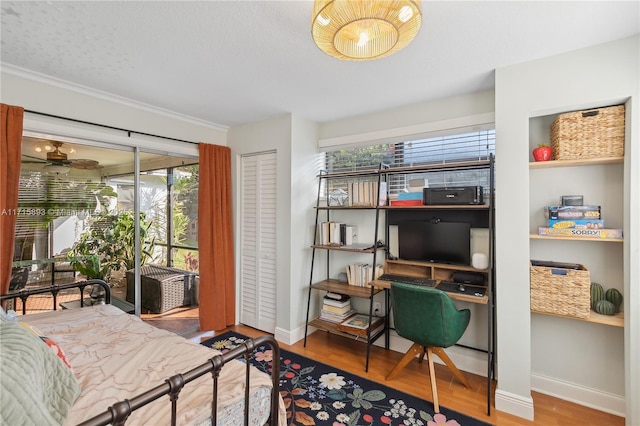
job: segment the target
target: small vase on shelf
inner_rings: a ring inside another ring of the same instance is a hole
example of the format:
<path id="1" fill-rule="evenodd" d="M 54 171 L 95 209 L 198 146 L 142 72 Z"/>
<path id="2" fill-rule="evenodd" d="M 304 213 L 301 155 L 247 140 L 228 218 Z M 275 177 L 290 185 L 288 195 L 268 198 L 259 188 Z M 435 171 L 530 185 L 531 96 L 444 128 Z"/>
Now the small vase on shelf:
<path id="1" fill-rule="evenodd" d="M 552 148 L 548 145 L 544 144 L 540 144 L 535 148 L 533 149 L 532 153 L 533 157 L 536 162 L 543 161 L 548 161 L 552 159 L 552 155 L 553 153 Z"/>

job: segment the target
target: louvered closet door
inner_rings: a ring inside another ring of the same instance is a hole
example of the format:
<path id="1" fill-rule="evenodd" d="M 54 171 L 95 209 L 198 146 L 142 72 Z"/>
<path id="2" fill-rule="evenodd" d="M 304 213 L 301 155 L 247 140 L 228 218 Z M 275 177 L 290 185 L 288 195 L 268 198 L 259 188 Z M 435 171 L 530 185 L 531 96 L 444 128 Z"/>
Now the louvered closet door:
<path id="1" fill-rule="evenodd" d="M 240 237 L 241 251 L 240 255 L 241 261 L 240 279 L 241 289 L 240 323 L 271 333 L 275 332 L 276 310 L 276 153 L 262 153 L 241 157 L 241 224 Z"/>

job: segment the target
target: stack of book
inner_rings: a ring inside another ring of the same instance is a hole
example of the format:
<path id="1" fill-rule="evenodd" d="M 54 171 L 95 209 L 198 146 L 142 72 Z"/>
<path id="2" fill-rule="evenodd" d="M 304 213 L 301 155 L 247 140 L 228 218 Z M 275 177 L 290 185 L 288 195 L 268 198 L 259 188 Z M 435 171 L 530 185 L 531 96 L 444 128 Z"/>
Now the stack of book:
<path id="1" fill-rule="evenodd" d="M 368 207 L 378 205 L 383 206 L 387 205 L 387 182 L 380 182 L 380 188 L 377 181 L 360 181 L 358 182 L 352 182 L 348 184 L 347 193 L 348 191 L 348 202 L 349 206 L 366 206 Z"/>
<path id="2" fill-rule="evenodd" d="M 323 298 L 323 305 L 320 316 L 322 320 L 338 324 L 342 322 L 356 313 L 354 309 L 351 306 L 350 296 L 330 292 Z"/>
<path id="3" fill-rule="evenodd" d="M 363 287 L 373 280 L 379 278 L 383 273 L 383 265 L 377 265 L 375 269 L 370 265 L 365 263 L 356 263 L 347 265 L 346 268 L 347 280 L 349 285 Z"/>
<path id="4" fill-rule="evenodd" d="M 338 222 L 320 222 L 318 225 L 318 235 L 317 242 L 322 245 L 343 246 L 350 246 L 357 242 L 357 226 L 349 225 Z"/>

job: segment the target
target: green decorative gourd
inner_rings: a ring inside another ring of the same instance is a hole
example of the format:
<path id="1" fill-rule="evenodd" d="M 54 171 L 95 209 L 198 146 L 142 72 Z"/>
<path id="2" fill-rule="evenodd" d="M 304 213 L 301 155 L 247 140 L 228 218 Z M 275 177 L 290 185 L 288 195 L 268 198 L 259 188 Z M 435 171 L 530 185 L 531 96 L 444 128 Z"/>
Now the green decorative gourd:
<path id="1" fill-rule="evenodd" d="M 603 287 L 599 283 L 593 282 L 592 281 L 590 288 L 590 294 L 591 308 L 595 310 L 596 303 L 602 300 L 605 300 L 605 292 Z"/>
<path id="2" fill-rule="evenodd" d="M 603 299 L 603 300 L 598 301 L 595 305 L 595 311 L 600 314 L 605 315 L 613 315 L 616 313 L 616 309 L 613 303 Z"/>
<path id="3" fill-rule="evenodd" d="M 622 303 L 623 299 L 623 297 L 621 293 L 616 289 L 614 288 L 610 288 L 612 289 L 608 289 L 605 293 L 605 299 L 613 304 L 615 308 L 616 313 L 620 311 L 620 307 Z"/>

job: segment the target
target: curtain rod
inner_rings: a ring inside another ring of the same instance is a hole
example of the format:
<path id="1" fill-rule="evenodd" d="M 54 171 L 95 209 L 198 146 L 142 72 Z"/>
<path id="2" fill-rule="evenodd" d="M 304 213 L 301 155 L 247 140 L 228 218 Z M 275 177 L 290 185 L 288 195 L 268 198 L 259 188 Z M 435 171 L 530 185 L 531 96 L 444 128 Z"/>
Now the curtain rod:
<path id="1" fill-rule="evenodd" d="M 193 144 L 198 144 L 198 142 L 189 141 L 180 139 L 163 136 L 126 129 L 113 126 L 107 125 L 76 119 L 60 116 L 52 114 L 29 110 L 25 109 L 25 112 L 44 116 L 59 119 L 76 122 L 78 123 L 91 125 L 119 131 L 127 132 L 129 138 L 131 134 L 135 134 L 154 137 L 169 140 Z"/>

